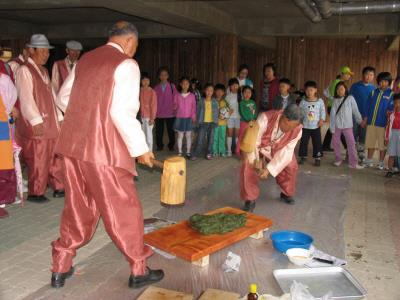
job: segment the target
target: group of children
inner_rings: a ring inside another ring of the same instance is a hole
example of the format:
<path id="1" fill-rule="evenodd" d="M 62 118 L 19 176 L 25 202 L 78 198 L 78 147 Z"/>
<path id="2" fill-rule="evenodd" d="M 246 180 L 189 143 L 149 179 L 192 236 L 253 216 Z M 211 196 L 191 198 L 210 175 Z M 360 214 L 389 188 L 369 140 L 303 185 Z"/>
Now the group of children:
<path id="1" fill-rule="evenodd" d="M 317 84 L 311 80 L 305 83 L 305 96 L 300 103 L 302 115 L 303 132 L 299 150 L 300 164 L 306 162 L 308 143 L 311 136 L 313 147 L 313 155 L 316 166 L 320 166 L 324 148 L 321 142 L 321 127 L 327 121 L 328 112 L 330 117 L 329 124 L 329 132 L 332 136 L 332 144 L 335 155 L 334 165 L 339 166 L 344 162 L 341 153 L 342 144 L 347 151 L 349 168 L 362 169 L 366 166 L 373 167 L 373 157 L 375 149 L 380 150 L 378 168 L 384 170 L 384 160 L 387 152 L 389 156 L 387 177 L 391 176 L 399 170 L 395 165 L 400 153 L 400 94 L 394 94 L 390 87 L 392 83 L 391 73 L 385 72 L 379 73 L 377 77 L 377 88 L 373 84 L 376 69 L 368 66 L 363 69 L 363 77 L 361 81 L 353 84 L 349 92 L 345 75 L 352 75 L 349 67 L 342 67 L 342 73 L 327 90 L 326 96 L 332 95 L 327 114 L 323 100 L 317 96 Z M 368 158 L 364 160 L 364 142 Z M 347 76 L 347 81 L 351 78 Z"/>
<path id="2" fill-rule="evenodd" d="M 240 87 L 239 79 L 235 78 L 230 79 L 228 89 L 221 83 L 214 85 L 206 84 L 203 89 L 204 97 L 200 97 L 199 86 L 197 80 L 191 80 L 186 77 L 182 77 L 176 92 L 173 97 L 173 111 L 175 117 L 173 127 L 177 137 L 176 145 L 179 157 L 185 155 L 188 159 L 195 160 L 205 152 L 205 157 L 210 160 L 215 156 L 232 156 L 233 150 L 239 155 L 239 142 L 249 122 L 254 121 L 257 117 L 257 110 L 256 103 L 253 99 L 253 89 L 247 85 Z M 141 117 L 144 131 L 150 148 L 153 148 L 151 143 L 153 139 L 152 132 L 147 124 L 154 124 L 156 117 L 156 110 L 157 101 L 153 100 L 156 94 L 150 87 L 148 74 L 142 75 L 140 99 L 141 103 Z M 236 143 L 233 148 L 233 140 L 237 136 Z M 184 152 L 183 142 L 185 138 L 186 147 Z M 196 137 L 193 148 L 192 137 Z"/>
<path id="3" fill-rule="evenodd" d="M 382 170 L 387 146 L 389 157 L 389 176 L 396 171 L 395 166 L 396 157 L 400 157 L 400 94 L 394 94 L 390 88 L 392 81 L 390 73 L 386 72 L 377 75 L 378 88 L 374 86 L 375 69 L 371 67 L 364 67 L 362 80 L 352 85 L 350 91 L 347 85 L 352 73 L 349 67 L 341 67 L 341 73 L 330 85 L 325 92 L 328 99 L 327 109 L 324 101 L 319 95 L 316 81 L 307 81 L 304 86 L 304 94 L 300 99 L 291 92 L 292 84 L 288 78 L 279 78 L 279 90 L 272 100 L 271 109 L 280 110 L 292 103 L 298 103 L 302 113 L 303 131 L 299 149 L 299 163 L 304 164 L 306 160 L 309 140 L 312 140 L 314 164 L 320 166 L 323 152 L 327 150 L 322 141 L 321 128 L 329 119 L 329 129 L 325 141 L 328 137 L 328 150 L 332 144 L 335 155 L 334 166 L 342 165 L 342 145 L 346 148 L 349 167 L 356 169 L 373 166 L 372 159 L 375 149 L 380 149 L 380 161 L 378 167 Z M 257 119 L 258 108 L 254 99 L 254 92 L 251 81 L 247 79 L 248 70 L 241 67 L 238 77 L 229 80 L 227 89 L 223 84 L 206 84 L 201 92 L 197 79 L 181 78 L 177 90 L 169 81 L 173 116 L 173 129 L 176 133 L 178 155 L 194 160 L 201 156 L 204 150 L 206 159 L 211 159 L 216 156 L 232 156 L 233 153 L 240 155 L 240 141 L 249 123 Z M 153 140 L 151 127 L 156 118 L 157 104 L 165 106 L 165 101 L 158 99 L 156 93 L 151 89 L 148 75 L 143 75 L 140 101 L 142 108 L 141 112 L 144 129 L 149 145 Z M 367 159 L 363 161 L 364 143 L 367 150 Z M 165 77 L 169 77 L 168 69 L 163 69 Z M 186 138 L 186 147 L 184 152 L 183 142 Z M 191 142 L 195 136 L 195 143 Z"/>

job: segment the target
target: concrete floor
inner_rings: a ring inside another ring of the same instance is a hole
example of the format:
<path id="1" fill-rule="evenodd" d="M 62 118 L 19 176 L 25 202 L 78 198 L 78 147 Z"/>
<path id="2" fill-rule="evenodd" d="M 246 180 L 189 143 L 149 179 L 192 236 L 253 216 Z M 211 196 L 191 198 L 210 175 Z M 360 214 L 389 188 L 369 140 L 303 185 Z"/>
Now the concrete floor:
<path id="1" fill-rule="evenodd" d="M 372 169 L 350 172 L 346 166 L 336 168 L 331 166 L 332 156 L 327 154 L 320 169 L 308 164 L 302 166 L 301 171 L 315 174 L 350 175 L 351 179 L 345 212 L 344 227 L 345 250 L 348 268 L 367 289 L 369 294 L 368 299 L 381 300 L 400 300 L 400 178 L 385 179 L 383 172 Z M 53 299 L 44 296 L 50 277 L 50 242 L 58 236 L 58 223 L 64 201 L 53 198 L 50 203 L 43 205 L 27 204 L 22 208 L 15 205 L 9 209 L 11 217 L 0 221 L 0 300 L 33 299 Z M 238 161 L 232 158 L 209 161 L 202 160 L 188 163 L 188 192 L 210 185 L 215 178 L 238 165 Z M 142 202 L 145 217 L 149 217 L 160 210 L 159 199 L 159 184 L 160 172 L 149 172 L 142 170 L 138 188 Z M 97 251 L 111 247 L 110 241 L 101 224 L 92 241 L 78 252 L 75 262 L 83 266 L 89 263 Z M 94 286 L 86 286 L 81 288 L 94 289 Z M 126 285 L 126 277 L 120 285 Z"/>

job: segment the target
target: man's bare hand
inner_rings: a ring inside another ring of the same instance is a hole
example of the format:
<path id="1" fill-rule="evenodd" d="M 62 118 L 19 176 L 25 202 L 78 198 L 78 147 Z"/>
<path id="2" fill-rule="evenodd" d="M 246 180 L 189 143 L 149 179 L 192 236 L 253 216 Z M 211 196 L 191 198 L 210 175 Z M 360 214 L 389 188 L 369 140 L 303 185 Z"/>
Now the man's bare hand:
<path id="1" fill-rule="evenodd" d="M 32 127 L 33 133 L 33 134 L 35 137 L 39 137 L 43 135 L 44 129 L 42 122 L 41 124 L 38 124 Z"/>
<path id="2" fill-rule="evenodd" d="M 269 175 L 269 171 L 266 167 L 265 169 L 260 170 L 259 175 L 260 179 L 267 179 Z"/>
<path id="3" fill-rule="evenodd" d="M 154 156 L 153 152 L 148 152 L 138 157 L 138 161 L 139 163 L 147 166 L 151 168 L 153 167 L 153 161 L 155 157 Z"/>
<path id="4" fill-rule="evenodd" d="M 15 120 L 18 119 L 20 115 L 20 111 L 17 109 L 19 108 L 13 107 L 11 114 L 10 113 L 11 117 Z"/>
<path id="5" fill-rule="evenodd" d="M 324 120 L 320 120 L 318 123 L 318 126 L 321 127 L 324 125 Z"/>

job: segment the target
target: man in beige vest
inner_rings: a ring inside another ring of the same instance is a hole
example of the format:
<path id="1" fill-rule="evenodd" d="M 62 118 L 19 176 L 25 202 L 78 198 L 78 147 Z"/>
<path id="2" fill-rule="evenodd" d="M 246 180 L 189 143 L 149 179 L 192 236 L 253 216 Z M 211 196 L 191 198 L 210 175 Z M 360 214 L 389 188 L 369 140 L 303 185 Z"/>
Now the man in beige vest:
<path id="1" fill-rule="evenodd" d="M 63 173 L 60 158 L 54 155 L 54 147 L 59 134 L 60 127 L 60 123 L 63 119 L 62 112 L 56 108 L 55 101 L 55 96 L 47 70 L 44 66 L 49 58 L 49 51 L 52 47 L 45 36 L 41 34 L 34 34 L 27 45 L 30 56 L 26 62 L 18 70 L 16 80 L 21 109 L 21 117 L 18 121 L 17 126 L 17 131 L 22 148 L 22 155 L 28 169 L 28 201 L 40 203 L 49 201 L 44 195 L 49 184 L 54 190 L 53 197 L 64 197 Z"/>
<path id="2" fill-rule="evenodd" d="M 60 238 L 53 242 L 52 287 L 63 287 L 66 279 L 73 274 L 73 259 L 78 249 L 89 242 L 101 217 L 107 232 L 120 251 L 124 254 L 130 265 L 129 287 L 138 288 L 160 281 L 164 275 L 163 270 L 152 270 L 146 267 L 146 260 L 153 253 L 143 240 L 144 228 L 142 210 L 133 179 L 135 173 L 135 157 L 141 163 L 151 167 L 154 156 L 149 150 L 140 124 L 136 117 L 139 107 L 139 92 L 140 72 L 138 64 L 132 58 L 138 46 L 138 32 L 132 24 L 125 22 L 118 22 L 109 30 L 109 43 L 83 55 L 64 83 L 57 98 L 57 104 L 65 113 L 65 117 L 55 152 L 63 156 L 66 185 L 66 198 L 60 226 Z"/>
<path id="3" fill-rule="evenodd" d="M 56 94 L 58 93 L 60 88 L 68 75 L 76 64 L 80 56 L 81 52 L 83 48 L 81 43 L 77 41 L 71 40 L 66 43 L 66 51 L 67 55 L 65 59 L 60 60 L 56 61 L 53 65 L 52 72 L 52 84 Z"/>

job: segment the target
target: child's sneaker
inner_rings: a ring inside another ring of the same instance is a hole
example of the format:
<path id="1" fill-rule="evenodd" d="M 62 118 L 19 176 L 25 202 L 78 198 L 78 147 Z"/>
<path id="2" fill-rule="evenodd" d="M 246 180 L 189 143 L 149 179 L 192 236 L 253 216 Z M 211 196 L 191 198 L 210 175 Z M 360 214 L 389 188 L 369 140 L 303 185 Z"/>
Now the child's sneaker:
<path id="1" fill-rule="evenodd" d="M 382 161 L 380 161 L 378 165 L 378 169 L 380 170 L 384 170 L 385 166 L 384 167 L 384 162 Z"/>
<path id="2" fill-rule="evenodd" d="M 349 164 L 349 168 L 359 170 L 366 168 L 365 167 L 361 165 L 357 164 L 354 166 L 350 166 Z"/>
<path id="3" fill-rule="evenodd" d="M 227 157 L 226 156 L 226 154 L 221 154 L 220 156 L 223 158 Z"/>
<path id="4" fill-rule="evenodd" d="M 183 155 L 182 151 L 181 153 L 180 151 L 178 154 L 179 157 L 182 157 Z"/>
<path id="5" fill-rule="evenodd" d="M 341 166 L 342 162 L 343 161 L 336 161 L 332 164 L 337 167 Z"/>
<path id="6" fill-rule="evenodd" d="M 227 152 L 227 157 L 232 157 L 232 152 L 230 151 Z"/>
<path id="7" fill-rule="evenodd" d="M 208 160 L 212 160 L 213 158 L 212 154 L 207 154 L 206 159 Z"/>
<path id="8" fill-rule="evenodd" d="M 191 153 L 186 153 L 186 155 L 187 159 L 191 159 Z"/>
<path id="9" fill-rule="evenodd" d="M 192 156 L 191 155 L 190 160 L 193 161 L 197 160 L 197 157 L 196 156 Z"/>
<path id="10" fill-rule="evenodd" d="M 320 158 L 316 158 L 315 161 L 314 165 L 318 167 L 322 166 L 321 165 L 321 159 Z"/>
<path id="11" fill-rule="evenodd" d="M 303 165 L 305 163 L 306 159 L 305 157 L 300 157 L 300 159 L 298 163 L 301 165 Z"/>
<path id="12" fill-rule="evenodd" d="M 365 159 L 364 164 L 365 167 L 369 167 L 370 168 L 374 166 L 372 165 L 374 165 L 372 160 L 370 159 Z"/>

